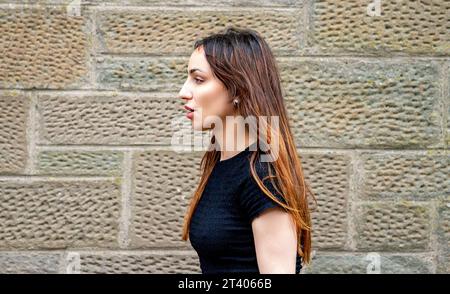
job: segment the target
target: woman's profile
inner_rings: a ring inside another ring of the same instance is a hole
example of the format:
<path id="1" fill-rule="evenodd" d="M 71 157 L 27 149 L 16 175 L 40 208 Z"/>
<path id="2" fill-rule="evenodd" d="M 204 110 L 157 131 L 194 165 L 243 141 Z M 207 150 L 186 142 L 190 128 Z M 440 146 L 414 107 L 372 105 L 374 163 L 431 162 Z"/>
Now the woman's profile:
<path id="1" fill-rule="evenodd" d="M 307 195 L 315 196 L 306 183 L 289 122 L 282 92 L 279 71 L 274 55 L 265 40 L 254 30 L 229 27 L 222 31 L 196 41 L 187 67 L 187 78 L 178 96 L 185 101 L 186 119 L 191 119 L 193 129 L 200 131 L 210 130 L 212 134 L 210 144 L 200 163 L 201 175 L 185 216 L 182 237 L 184 241 L 189 240 L 198 254 L 202 273 L 248 272 L 259 273 L 299 273 L 304 264 L 309 264 L 311 260 L 311 223 Z"/>

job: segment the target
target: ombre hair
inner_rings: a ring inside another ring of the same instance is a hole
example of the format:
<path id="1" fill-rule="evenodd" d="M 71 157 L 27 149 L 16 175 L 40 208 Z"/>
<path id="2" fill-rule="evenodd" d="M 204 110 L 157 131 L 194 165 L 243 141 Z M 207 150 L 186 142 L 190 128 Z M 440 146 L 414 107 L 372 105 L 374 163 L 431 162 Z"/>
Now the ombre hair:
<path id="1" fill-rule="evenodd" d="M 231 26 L 220 32 L 195 41 L 194 50 L 202 46 L 207 60 L 211 68 L 213 75 L 223 83 L 227 90 L 230 98 L 239 97 L 239 102 L 236 108 L 236 112 L 245 118 L 251 116 L 258 118 L 262 116 L 269 117 L 278 116 L 278 127 L 274 129 L 270 123 L 260 125 L 261 121 L 257 119 L 258 124 L 248 126 L 258 133 L 257 147 L 259 152 L 253 152 L 249 163 L 252 176 L 265 194 L 274 201 L 280 205 L 291 215 L 296 227 L 298 246 L 297 251 L 304 263 L 309 264 L 311 260 L 311 226 L 310 211 L 308 205 L 308 196 L 311 195 L 317 204 L 315 197 L 305 179 L 290 126 L 284 101 L 278 67 L 274 56 L 268 44 L 256 31 L 249 29 L 242 29 Z M 212 135 L 210 147 L 200 161 L 201 178 L 189 204 L 184 220 L 182 235 L 182 240 L 188 240 L 191 219 L 199 201 L 216 162 L 220 160 L 220 151 L 210 148 L 216 141 Z M 270 176 L 260 180 L 256 171 L 255 164 L 262 151 L 273 150 L 278 150 L 277 157 L 266 163 Z M 269 177 L 274 188 L 285 200 L 286 204 L 279 201 L 267 188 L 262 182 Z"/>

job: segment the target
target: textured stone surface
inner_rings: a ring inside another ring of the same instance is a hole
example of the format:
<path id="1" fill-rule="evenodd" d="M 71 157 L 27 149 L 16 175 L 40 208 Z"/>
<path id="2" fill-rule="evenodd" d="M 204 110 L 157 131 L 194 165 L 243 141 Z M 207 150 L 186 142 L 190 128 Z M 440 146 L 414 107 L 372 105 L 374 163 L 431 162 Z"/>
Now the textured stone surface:
<path id="1" fill-rule="evenodd" d="M 218 6 L 233 7 L 243 7 L 247 6 L 254 7 L 263 6 L 286 7 L 298 6 L 306 0 L 171 0 L 170 2 L 162 0 L 110 0 L 106 1 L 98 0 L 82 0 L 83 5 L 90 5 L 115 6 L 120 5 L 127 6 L 131 5 L 146 6 L 189 6 L 187 7 L 196 6 L 210 6 L 214 7 Z M 26 0 L 26 3 L 35 4 L 70 4 L 74 0 Z M 0 3 L 23 3 L 23 0 L 0 0 Z"/>
<path id="2" fill-rule="evenodd" d="M 280 62 L 282 81 L 286 92 L 287 108 L 292 120 L 293 131 L 300 146 L 311 147 L 327 147 L 331 146 L 347 148 L 362 147 L 386 147 L 405 148 L 424 147 L 438 145 L 442 140 L 438 73 L 436 65 L 432 62 L 427 63 L 417 62 L 368 62 L 359 61 L 299 60 L 282 58 Z"/>
<path id="3" fill-rule="evenodd" d="M 0 248 L 53 248 L 80 247 L 114 247 L 117 242 L 120 195 L 119 186 L 113 181 L 37 181 L 30 183 L 24 183 L 9 181 L 0 181 Z"/>
<path id="4" fill-rule="evenodd" d="M 438 205 L 438 243 L 439 241 L 438 250 L 438 257 L 437 272 L 446 274 L 450 273 L 450 197 L 447 196 L 447 198 L 440 201 Z"/>
<path id="5" fill-rule="evenodd" d="M 201 273 L 198 257 L 195 251 L 173 251 L 167 250 L 165 251 L 134 251 L 129 251 L 89 252 L 80 252 L 80 273 L 85 274 L 101 273 L 112 274 L 142 274 L 146 273 L 153 274 L 197 274 Z"/>
<path id="6" fill-rule="evenodd" d="M 319 253 L 313 258 L 312 265 L 303 269 L 303 272 L 309 274 L 363 274 L 372 273 L 376 270 L 378 270 L 378 261 L 379 259 L 379 269 L 381 274 L 407 274 L 432 273 L 432 265 L 430 258 L 418 256 L 410 255 L 380 254 L 376 252 L 364 253 L 348 253 L 344 252 L 338 253 Z M 371 265 L 377 264 L 375 268 Z"/>
<path id="7" fill-rule="evenodd" d="M 229 25 L 252 28 L 258 31 L 267 41 L 273 50 L 279 52 L 294 52 L 299 48 L 300 42 L 298 37 L 302 16 L 299 10 L 278 10 L 274 8 L 259 10 L 242 8 L 238 10 L 188 10 L 167 9 L 129 10 L 103 10 L 98 14 L 99 39 L 101 46 L 100 50 L 104 52 L 119 53 L 146 53 L 169 54 L 185 54 L 192 51 L 195 40 L 211 33 L 219 31 Z"/>
<path id="8" fill-rule="evenodd" d="M 58 273 L 61 254 L 56 252 L 0 252 L 0 274 L 53 274 Z"/>
<path id="9" fill-rule="evenodd" d="M 368 199 L 380 199 L 407 198 L 429 200 L 442 194 L 442 193 L 450 195 L 450 183 L 449 179 L 450 171 L 450 155 L 448 152 L 430 151 L 425 154 L 403 154 L 397 153 L 393 154 L 367 153 L 362 154 L 361 159 L 363 163 L 363 173 L 361 173 L 362 180 L 361 197 Z"/>
<path id="10" fill-rule="evenodd" d="M 38 109 L 41 125 L 40 142 L 50 144 L 109 144 L 113 145 L 128 144 L 170 144 L 173 130 L 171 123 L 173 119 L 185 116 L 185 112 L 182 108 L 182 100 L 169 95 L 147 96 L 133 95 L 100 94 L 96 95 L 44 95 L 39 98 Z"/>
<path id="11" fill-rule="evenodd" d="M 313 230 L 313 244 L 314 248 L 324 248 L 328 249 L 335 248 L 344 248 L 346 242 L 348 229 L 347 224 L 347 216 L 349 189 L 349 184 L 348 179 L 350 171 L 350 159 L 347 155 L 333 154 L 313 154 L 303 153 L 300 154 L 306 180 L 310 183 L 312 190 L 316 197 L 317 207 L 311 199 L 310 204 L 310 209 L 315 208 L 315 211 L 311 214 Z"/>
<path id="12" fill-rule="evenodd" d="M 356 211 L 357 248 L 371 251 L 378 250 L 396 251 L 415 250 L 426 250 L 430 249 L 431 212 L 428 205 L 424 204 L 418 204 L 411 202 L 401 201 L 403 202 L 377 202 L 357 204 Z"/>
<path id="13" fill-rule="evenodd" d="M 450 62 L 447 62 L 445 72 L 446 70 L 447 80 L 447 85 L 446 96 L 444 96 L 444 98 L 447 108 L 447 117 L 446 115 L 447 122 L 446 139 L 445 137 L 446 144 L 446 148 L 449 149 L 450 145 Z M 444 108 L 444 112 L 446 111 Z M 445 128 L 445 124 L 443 127 Z"/>
<path id="14" fill-rule="evenodd" d="M 9 173 L 19 173 L 23 171 L 26 165 L 27 147 L 26 131 L 28 118 L 29 99 L 27 96 L 19 94 L 13 95 L 7 95 L 0 92 L 0 174 Z"/>
<path id="15" fill-rule="evenodd" d="M 307 273 L 366 273 L 369 261 L 364 259 L 368 251 L 381 253 L 381 273 L 450 273 L 449 210 L 450 81 L 450 30 L 449 1 L 381 1 L 381 16 L 367 16 L 367 5 L 376 1 L 284 0 L 177 0 L 173 1 L 151 0 L 85 0 L 80 8 L 81 15 L 77 16 L 77 1 L 67 0 L 24 1 L 0 0 L 0 113 L 0 273 L 45 273 L 66 272 L 68 263 L 61 248 L 81 253 L 82 273 L 200 273 L 198 258 L 189 241 L 181 241 L 181 230 L 188 203 L 199 180 L 202 150 L 176 154 L 169 144 L 184 145 L 192 138 L 190 122 L 185 116 L 184 102 L 176 96 L 187 77 L 186 71 L 195 40 L 231 25 L 253 28 L 264 36 L 274 51 L 279 66 L 289 121 L 301 156 L 305 177 L 319 203 L 308 201 L 312 210 L 313 250 L 320 250 Z"/>
<path id="16" fill-rule="evenodd" d="M 132 213 L 130 229 L 131 247 L 170 246 L 191 246 L 189 242 L 181 241 L 181 235 L 184 216 L 187 210 L 188 201 L 192 198 L 194 190 L 198 183 L 200 174 L 198 169 L 203 152 L 178 153 L 171 151 L 155 151 L 136 152 L 133 161 L 133 178 L 131 209 Z"/>
<path id="17" fill-rule="evenodd" d="M 68 15 L 64 9 L 43 6 L 38 8 L 34 7 L 11 9 L 0 8 L 0 52 L 4 53 L 0 57 L 0 86 L 7 88 L 54 88 L 73 87 L 87 82 L 86 78 L 88 69 L 88 49 L 87 22 L 85 16 Z"/>
<path id="18" fill-rule="evenodd" d="M 45 150 L 38 153 L 37 173 L 42 174 L 80 175 L 120 175 L 123 156 L 122 152 L 108 151 L 49 151 Z"/>
<path id="19" fill-rule="evenodd" d="M 358 1 L 346 0 L 342 1 L 324 0 L 316 0 L 314 4 L 311 27 L 308 42 L 314 49 L 314 51 L 323 54 L 348 53 L 357 54 L 361 53 L 384 54 L 392 52 L 396 53 L 449 55 L 450 51 L 450 13 L 450 2 L 441 0 L 423 1 L 403 1 L 387 0 L 379 1 L 381 5 L 380 16 L 371 16 L 367 14 L 367 6 L 377 1 Z"/>
<path id="20" fill-rule="evenodd" d="M 115 89 L 128 90 L 151 91 L 169 91 L 178 92 L 181 88 L 187 77 L 188 58 L 184 57 L 172 58 L 159 57 L 155 58 L 139 58 L 101 57 L 97 59 L 97 79 L 98 87 L 102 89 Z"/>

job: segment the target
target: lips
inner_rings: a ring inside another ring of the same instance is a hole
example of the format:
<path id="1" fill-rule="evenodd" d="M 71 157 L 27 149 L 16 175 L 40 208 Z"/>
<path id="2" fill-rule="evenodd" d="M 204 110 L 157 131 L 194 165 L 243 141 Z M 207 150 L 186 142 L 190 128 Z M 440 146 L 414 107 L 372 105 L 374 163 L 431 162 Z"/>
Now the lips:
<path id="1" fill-rule="evenodd" d="M 194 109 L 186 105 L 185 104 L 184 108 L 189 111 L 186 115 L 187 118 L 192 119 L 193 119 L 193 115 Z"/>
<path id="2" fill-rule="evenodd" d="M 187 110 L 192 112 L 193 110 L 194 112 L 194 109 L 186 105 L 183 107 Z"/>

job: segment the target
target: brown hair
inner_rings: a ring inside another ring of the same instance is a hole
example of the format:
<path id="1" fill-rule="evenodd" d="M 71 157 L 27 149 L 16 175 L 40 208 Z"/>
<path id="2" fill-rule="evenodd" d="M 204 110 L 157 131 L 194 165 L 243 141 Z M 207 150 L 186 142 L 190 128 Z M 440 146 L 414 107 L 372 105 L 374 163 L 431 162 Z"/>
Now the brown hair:
<path id="1" fill-rule="evenodd" d="M 286 204 L 280 202 L 264 185 L 255 170 L 255 162 L 260 153 L 253 152 L 250 160 L 251 174 L 263 192 L 290 213 L 295 223 L 298 240 L 298 253 L 306 264 L 310 264 L 311 256 L 311 223 L 307 195 L 311 194 L 316 202 L 314 195 L 305 180 L 300 159 L 297 153 L 286 110 L 283 97 L 278 67 L 274 56 L 268 44 L 256 31 L 249 29 L 242 29 L 231 26 L 226 28 L 223 32 L 210 35 L 195 42 L 194 49 L 203 46 L 206 58 L 215 77 L 219 79 L 225 86 L 231 98 L 239 97 L 237 112 L 245 118 L 251 116 L 258 118 L 262 116 L 270 117 L 275 116 L 279 117 L 278 130 L 273 129 L 270 124 L 259 126 L 250 124 L 249 128 L 255 128 L 258 135 L 257 147 L 260 152 L 260 142 L 268 142 L 264 150 L 273 150 L 272 145 L 277 143 L 278 157 L 268 164 L 269 177 L 276 191 L 280 193 L 285 200 Z M 220 159 L 220 151 L 214 150 L 211 146 L 202 158 L 200 163 L 201 175 L 199 183 L 190 202 L 184 221 L 182 240 L 186 241 L 188 237 L 191 218 L 200 199 L 208 179 L 216 162 Z M 275 169 L 275 175 L 270 174 L 271 166 Z M 211 137 L 211 145 L 215 142 L 214 136 Z M 271 134 L 275 134 L 276 138 L 272 141 Z"/>

